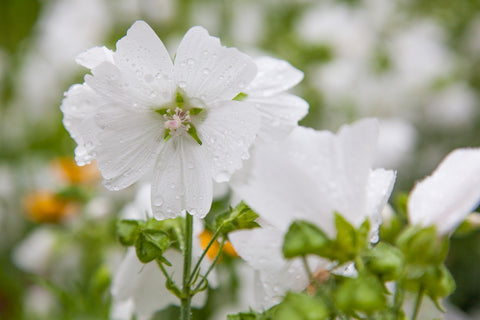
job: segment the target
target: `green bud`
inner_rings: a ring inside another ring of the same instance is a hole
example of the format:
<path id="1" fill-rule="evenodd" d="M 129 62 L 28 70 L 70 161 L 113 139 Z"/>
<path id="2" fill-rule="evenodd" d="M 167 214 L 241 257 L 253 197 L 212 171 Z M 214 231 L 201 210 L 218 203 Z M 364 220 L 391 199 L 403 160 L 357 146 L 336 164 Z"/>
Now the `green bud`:
<path id="1" fill-rule="evenodd" d="M 168 234 L 162 231 L 154 230 L 149 230 L 147 229 L 140 233 L 135 243 L 135 245 L 137 256 L 142 263 L 147 263 L 157 258 L 162 256 L 163 252 L 169 247 L 170 241 Z"/>
<path id="2" fill-rule="evenodd" d="M 426 294 L 434 300 L 450 295 L 455 289 L 456 285 L 454 280 L 451 274 L 446 267 L 442 263 L 442 265 L 430 268 L 424 275 L 424 283 Z"/>
<path id="3" fill-rule="evenodd" d="M 411 226 L 401 233 L 397 240 L 397 245 L 405 256 L 407 263 L 428 265 L 435 264 L 441 264 L 445 259 L 448 252 L 449 246 L 448 238 L 446 237 L 440 238 L 436 230 L 435 226 L 428 227 L 423 229 L 417 226 Z"/>
<path id="4" fill-rule="evenodd" d="M 99 267 L 96 271 L 93 276 L 92 283 L 91 281 L 92 291 L 95 293 L 102 294 L 109 287 L 111 280 L 111 276 L 110 269 L 106 266 L 104 265 Z"/>
<path id="5" fill-rule="evenodd" d="M 117 235 L 121 244 L 126 246 L 130 246 L 134 244 L 138 236 L 141 227 L 144 223 L 143 221 L 131 220 L 121 220 L 117 222 Z"/>
<path id="6" fill-rule="evenodd" d="M 338 288 L 334 293 L 335 301 L 339 309 L 348 314 L 352 314 L 357 311 L 364 312 L 371 315 L 374 312 L 385 308 L 386 301 L 384 293 L 384 288 L 380 281 L 374 276 L 370 274 L 364 273 L 357 278 L 345 278 Z"/>
<path id="7" fill-rule="evenodd" d="M 389 244 L 384 242 L 380 242 L 372 249 L 367 252 L 364 257 L 365 265 L 370 272 L 379 276 L 382 281 L 389 281 L 397 279 L 400 275 L 404 265 L 404 257 L 401 251 L 397 248 Z"/>
<path id="8" fill-rule="evenodd" d="M 254 221 L 258 218 L 258 214 L 255 212 L 242 201 L 242 202 L 235 207 L 235 209 L 231 209 L 217 217 L 215 225 L 217 229 L 221 228 L 224 235 L 236 230 L 247 229 L 252 229 L 260 226 Z"/>
<path id="9" fill-rule="evenodd" d="M 328 238 L 322 230 L 310 223 L 305 221 L 297 220 L 290 225 L 289 229 L 285 235 L 284 241 L 282 249 L 283 253 L 286 258 L 292 258 L 300 256 L 305 256 L 309 254 L 317 254 L 321 253 L 329 242 Z"/>
<path id="10" fill-rule="evenodd" d="M 275 313 L 275 320 L 289 320 L 293 319 L 304 320 L 318 320 L 327 319 L 329 315 L 329 310 L 321 300 L 315 297 L 313 297 L 305 293 L 288 293 L 281 304 L 278 307 Z"/>

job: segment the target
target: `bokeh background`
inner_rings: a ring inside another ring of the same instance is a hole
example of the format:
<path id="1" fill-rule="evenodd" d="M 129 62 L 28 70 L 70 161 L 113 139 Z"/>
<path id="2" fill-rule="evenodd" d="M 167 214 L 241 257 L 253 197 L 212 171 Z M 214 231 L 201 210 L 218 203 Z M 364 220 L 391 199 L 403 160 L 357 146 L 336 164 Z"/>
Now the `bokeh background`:
<path id="1" fill-rule="evenodd" d="M 72 162 L 74 143 L 63 127 L 59 108 L 64 92 L 74 83 L 82 82 L 87 70 L 75 64 L 75 55 L 91 47 L 104 45 L 112 49 L 135 19 L 143 19 L 153 27 L 172 54 L 184 33 L 193 25 L 202 25 L 212 34 L 220 37 L 223 44 L 236 47 L 252 56 L 267 55 L 286 60 L 305 73 L 305 79 L 294 91 L 310 103 L 310 112 L 300 124 L 318 129 L 336 130 L 343 124 L 365 117 L 379 117 L 381 126 L 377 166 L 398 170 L 398 179 L 391 202 L 402 192 L 408 192 L 417 180 L 429 174 L 449 151 L 458 147 L 480 147 L 480 0 L 255 0 L 0 0 L 0 319 L 107 319 L 110 308 L 109 285 L 112 273 L 123 252 L 115 239 L 115 219 L 125 204 L 132 200 L 135 187 L 116 193 L 109 192 L 102 187 L 99 174 L 94 166 L 78 169 Z M 480 307 L 480 232 L 454 234 L 448 264 L 457 282 L 457 291 L 449 298 L 451 303 L 474 319 Z M 231 291 L 239 279 L 230 279 L 229 285 L 215 293 L 217 303 Z"/>

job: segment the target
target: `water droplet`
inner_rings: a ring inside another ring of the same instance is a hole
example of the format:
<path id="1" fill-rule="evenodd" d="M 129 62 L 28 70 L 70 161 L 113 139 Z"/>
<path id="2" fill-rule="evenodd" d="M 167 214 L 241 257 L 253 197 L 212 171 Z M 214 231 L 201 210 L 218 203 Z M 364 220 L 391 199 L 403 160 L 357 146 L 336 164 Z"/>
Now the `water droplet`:
<path id="1" fill-rule="evenodd" d="M 87 141 L 85 144 L 85 148 L 90 149 L 94 146 L 93 145 L 92 141 Z"/>
<path id="2" fill-rule="evenodd" d="M 176 185 L 175 184 L 171 184 L 170 187 L 171 189 L 175 189 L 176 187 Z"/>
<path id="3" fill-rule="evenodd" d="M 184 81 L 180 81 L 178 84 L 180 88 L 184 89 L 186 86 L 186 82 Z"/>
<path id="4" fill-rule="evenodd" d="M 154 206 L 162 206 L 164 202 L 163 198 L 161 196 L 158 196 L 154 197 L 152 202 Z"/>
<path id="5" fill-rule="evenodd" d="M 188 65 L 193 65 L 195 62 L 195 60 L 191 58 L 187 60 Z"/>
<path id="6" fill-rule="evenodd" d="M 243 81 L 239 82 L 238 86 L 239 84 L 239 88 L 243 89 L 246 85 L 247 84 Z"/>
<path id="7" fill-rule="evenodd" d="M 204 75 L 208 75 L 210 73 L 210 69 L 206 68 L 205 67 L 202 71 Z"/>
<path id="8" fill-rule="evenodd" d="M 203 53 L 203 55 L 208 55 L 209 53 L 209 51 L 208 50 L 204 50 Z"/>

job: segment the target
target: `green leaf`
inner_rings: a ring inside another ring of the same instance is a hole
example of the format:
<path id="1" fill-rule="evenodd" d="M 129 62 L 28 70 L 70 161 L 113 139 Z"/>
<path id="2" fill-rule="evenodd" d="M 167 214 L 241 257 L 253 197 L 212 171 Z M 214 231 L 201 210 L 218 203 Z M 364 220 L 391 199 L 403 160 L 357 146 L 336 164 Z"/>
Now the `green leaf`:
<path id="1" fill-rule="evenodd" d="M 165 115 L 169 112 L 166 112 L 171 109 L 169 108 L 162 108 L 160 109 L 156 109 L 155 112 L 161 115 Z"/>
<path id="2" fill-rule="evenodd" d="M 292 258 L 300 256 L 305 256 L 309 254 L 317 254 L 321 253 L 329 242 L 328 238 L 323 231 L 314 225 L 306 221 L 297 220 L 291 224 L 285 236 L 282 251 L 286 259 L 287 258 Z"/>
<path id="3" fill-rule="evenodd" d="M 237 101 L 241 101 L 245 99 L 245 97 L 246 99 L 248 95 L 246 93 L 240 92 L 238 95 L 233 98 L 233 100 Z"/>
<path id="4" fill-rule="evenodd" d="M 122 245 L 129 246 L 133 245 L 137 239 L 141 227 L 144 223 L 143 221 L 131 220 L 121 220 L 117 222 L 117 235 L 119 240 Z"/>
<path id="5" fill-rule="evenodd" d="M 443 263 L 449 250 L 449 241 L 448 237 L 440 238 L 434 225 L 427 228 L 421 228 L 417 226 L 410 226 L 397 238 L 397 246 L 402 251 L 405 256 L 407 263 L 427 265 L 435 264 L 436 265 Z"/>
<path id="6" fill-rule="evenodd" d="M 363 257 L 365 265 L 370 272 L 379 276 L 382 281 L 388 281 L 397 279 L 400 276 L 404 266 L 404 257 L 401 251 L 397 248 L 389 244 L 384 242 L 380 242 L 372 249 L 368 251 Z"/>
<path id="7" fill-rule="evenodd" d="M 423 283 L 424 283 L 426 294 L 430 297 L 435 301 L 441 298 L 445 297 L 449 295 L 454 291 L 456 287 L 455 282 L 451 274 L 444 264 L 437 266 L 429 269 L 425 274 Z"/>
<path id="8" fill-rule="evenodd" d="M 162 231 L 156 230 L 145 230 L 141 233 L 140 233 L 135 243 L 135 245 L 137 256 L 142 263 L 147 263 L 157 258 L 160 258 L 165 250 L 169 247 L 170 241 L 168 234 Z"/>
<path id="9" fill-rule="evenodd" d="M 304 320 L 318 320 L 327 319 L 329 315 L 329 310 L 325 304 L 320 300 L 305 293 L 293 293 L 289 292 L 286 296 L 275 312 L 275 320 L 289 320 L 293 319 Z"/>
<path id="10" fill-rule="evenodd" d="M 247 229 L 252 229 L 260 226 L 254 221 L 258 218 L 258 214 L 255 212 L 242 201 L 241 203 L 236 206 L 233 210 L 231 209 L 223 214 L 222 214 L 217 217 L 215 226 L 217 230 L 220 228 L 223 235 L 226 235 L 231 232 L 236 230 Z"/>
<path id="11" fill-rule="evenodd" d="M 189 111 L 190 115 L 196 115 L 202 112 L 205 109 L 199 108 L 193 108 L 189 109 Z"/>
<path id="12" fill-rule="evenodd" d="M 334 293 L 335 301 L 339 309 L 348 314 L 352 314 L 357 311 L 364 312 L 368 314 L 371 314 L 376 311 L 385 309 L 386 305 L 386 299 L 384 293 L 384 288 L 381 282 L 374 276 L 368 273 L 360 273 L 358 278 L 345 278 L 338 288 Z"/>

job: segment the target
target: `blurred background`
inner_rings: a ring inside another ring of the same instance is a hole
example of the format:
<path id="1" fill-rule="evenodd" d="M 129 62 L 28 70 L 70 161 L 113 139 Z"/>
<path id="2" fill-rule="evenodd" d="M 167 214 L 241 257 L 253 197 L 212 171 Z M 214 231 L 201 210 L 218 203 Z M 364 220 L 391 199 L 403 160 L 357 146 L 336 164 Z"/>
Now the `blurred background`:
<path id="1" fill-rule="evenodd" d="M 255 0 L 0 0 L 0 319 L 107 319 L 110 308 L 109 285 L 112 271 L 124 252 L 115 239 L 115 217 L 133 197 L 135 187 L 114 194 L 104 189 L 95 165 L 78 168 L 73 161 L 74 143 L 63 127 L 59 106 L 65 91 L 74 83 L 81 83 L 87 70 L 75 64 L 75 55 L 91 47 L 104 45 L 112 49 L 135 20 L 142 19 L 148 22 L 173 54 L 184 33 L 193 25 L 202 25 L 226 45 L 236 47 L 252 56 L 267 55 L 286 60 L 305 73 L 305 79 L 293 90 L 310 103 L 310 112 L 300 124 L 318 129 L 337 130 L 341 125 L 365 117 L 379 117 L 381 126 L 377 166 L 398 170 L 398 179 L 391 202 L 402 192 L 408 192 L 417 180 L 429 174 L 446 154 L 454 148 L 480 145 L 480 0 Z M 448 265 L 457 282 L 457 289 L 449 301 L 465 313 L 478 315 L 480 304 L 480 235 L 478 231 L 453 235 Z"/>

